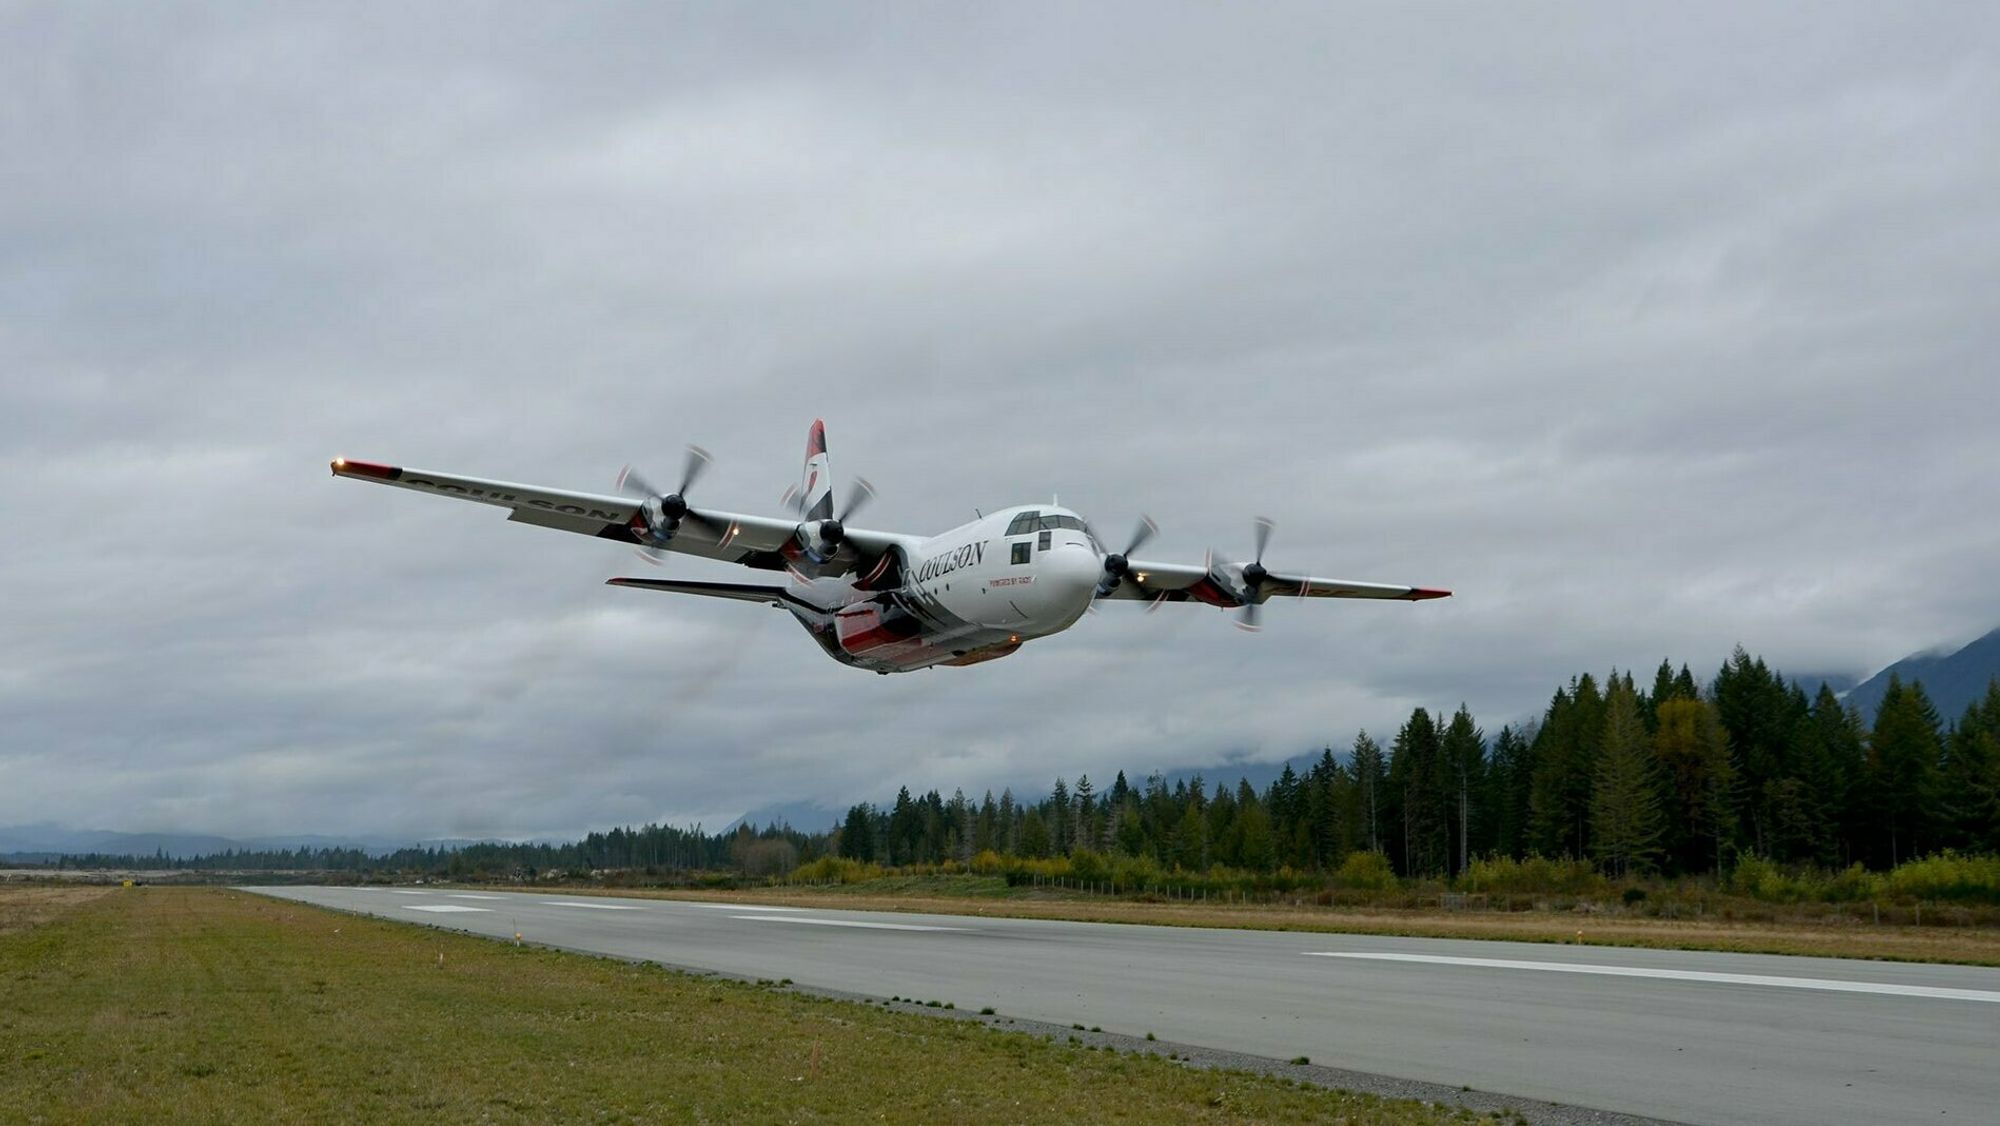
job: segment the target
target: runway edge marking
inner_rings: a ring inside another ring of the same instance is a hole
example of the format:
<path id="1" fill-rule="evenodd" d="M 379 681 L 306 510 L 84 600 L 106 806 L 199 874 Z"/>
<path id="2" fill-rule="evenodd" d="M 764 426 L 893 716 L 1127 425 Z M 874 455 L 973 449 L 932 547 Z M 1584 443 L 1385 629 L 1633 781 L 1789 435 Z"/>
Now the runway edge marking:
<path id="1" fill-rule="evenodd" d="M 735 915 L 730 918 L 741 920 L 867 929 L 920 932 L 962 932 L 972 928 L 928 925 L 869 922 L 816 918 L 785 915 L 760 914 L 756 915 Z"/>
<path id="2" fill-rule="evenodd" d="M 1342 952 L 1308 951 L 1303 956 L 1568 973 L 1701 982 L 1716 984 L 1754 985 L 1833 992 L 1846 992 L 2000 1004 L 2000 991 L 1994 991 L 1888 983 L 1590 964 L 1529 961 L 1378 952 Z"/>

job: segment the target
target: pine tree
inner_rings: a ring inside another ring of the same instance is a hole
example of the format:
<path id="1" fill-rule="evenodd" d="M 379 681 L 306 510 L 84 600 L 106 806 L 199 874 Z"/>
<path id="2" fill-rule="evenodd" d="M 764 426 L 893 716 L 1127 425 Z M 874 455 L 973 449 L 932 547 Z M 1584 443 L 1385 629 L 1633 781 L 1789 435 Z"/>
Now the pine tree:
<path id="1" fill-rule="evenodd" d="M 870 808 L 865 802 L 851 807 L 847 814 L 840 832 L 840 856 L 864 862 L 874 861 L 876 855 L 873 837 Z"/>
<path id="2" fill-rule="evenodd" d="M 1449 841 L 1446 808 L 1443 795 L 1439 730 L 1425 709 L 1417 708 L 1395 737 L 1390 754 L 1388 795 L 1395 806 L 1402 870 L 1407 875 L 1432 874 L 1442 869 L 1448 861 Z"/>
<path id="3" fill-rule="evenodd" d="M 1919 683 L 1904 684 L 1893 672 L 1879 709 L 1869 748 L 1870 784 L 1879 830 L 1878 857 L 1892 866 L 1918 854 L 1929 842 L 1936 787 L 1936 775 L 1941 749 L 1936 712 Z"/>
<path id="4" fill-rule="evenodd" d="M 1483 731 L 1477 726 L 1463 702 L 1444 732 L 1441 744 L 1441 779 L 1451 817 L 1450 836 L 1455 848 L 1451 854 L 1451 871 L 1455 874 L 1465 870 L 1473 853 L 1475 833 L 1483 834 L 1486 827 L 1485 811 L 1474 808 L 1483 803 L 1486 781 L 1486 749 Z"/>
<path id="5" fill-rule="evenodd" d="M 1381 807 L 1383 792 L 1386 786 L 1386 764 L 1381 750 L 1364 729 L 1358 733 L 1352 753 L 1352 759 L 1359 809 L 1365 829 L 1360 835 L 1368 851 L 1383 852 Z"/>
<path id="6" fill-rule="evenodd" d="M 1020 854 L 1020 830 L 1022 818 L 1010 788 L 1003 788 L 998 808 L 998 830 L 997 835 L 999 851 L 1010 854 Z"/>
<path id="7" fill-rule="evenodd" d="M 1045 858 L 1049 856 L 1052 842 L 1048 827 L 1048 817 L 1040 810 L 1025 810 L 1022 817 L 1019 836 L 1018 855 L 1030 858 Z"/>
<path id="8" fill-rule="evenodd" d="M 1652 755 L 1647 746 L 1644 725 L 1631 677 L 1612 677 L 1605 701 L 1605 720 L 1592 800 L 1592 847 L 1599 860 L 1617 876 L 1650 870 L 1657 860 L 1662 829 L 1662 817 Z"/>
<path id="9" fill-rule="evenodd" d="M 1990 681 L 1984 698 L 1969 705 L 1945 745 L 1944 761 L 1940 770 L 1941 810 L 1946 846 L 1975 852 L 2000 851 L 2000 679 Z"/>
<path id="10" fill-rule="evenodd" d="M 1067 855 L 1071 850 L 1074 819 L 1069 790 L 1063 778 L 1057 777 L 1049 801 L 1048 814 L 1052 854 L 1058 856 Z"/>
<path id="11" fill-rule="evenodd" d="M 1183 812 L 1170 842 L 1169 860 L 1174 867 L 1186 869 L 1198 869 L 1206 867 L 1205 858 L 1208 848 L 1208 843 L 1202 809 L 1193 803 L 1184 803 Z"/>
<path id="12" fill-rule="evenodd" d="M 1269 872 L 1276 866 L 1276 843 L 1272 818 L 1269 811 L 1246 784 L 1238 799 L 1238 819 L 1241 841 L 1238 864 L 1255 872 Z"/>
<path id="13" fill-rule="evenodd" d="M 1530 751 L 1531 739 L 1525 738 L 1510 726 L 1504 726 L 1494 741 L 1489 778 L 1489 807 L 1493 812 L 1493 848 L 1501 855 L 1518 858 L 1526 854 L 1530 804 L 1530 787 L 1533 775 L 1533 762 Z"/>
<path id="14" fill-rule="evenodd" d="M 1603 697 L 1594 678 L 1586 673 L 1572 681 L 1568 689 L 1556 692 L 1533 744 L 1534 774 L 1530 789 L 1530 848 L 1548 855 L 1568 855 L 1580 858 L 1590 855 L 1588 844 L 1591 796 L 1604 718 Z"/>
<path id="15" fill-rule="evenodd" d="M 1669 869 L 1680 872 L 1719 869 L 1736 822 L 1731 798 L 1736 784 L 1725 733 L 1711 701 L 1676 695 L 1658 709 L 1658 727 L 1653 739 L 1653 752 L 1664 776 L 1662 783 L 1666 812 L 1665 842 Z"/>
<path id="16" fill-rule="evenodd" d="M 1071 835 L 1073 849 L 1095 850 L 1102 847 L 1096 824 L 1096 810 L 1092 786 L 1086 774 L 1080 776 L 1075 789 L 1074 811 Z"/>

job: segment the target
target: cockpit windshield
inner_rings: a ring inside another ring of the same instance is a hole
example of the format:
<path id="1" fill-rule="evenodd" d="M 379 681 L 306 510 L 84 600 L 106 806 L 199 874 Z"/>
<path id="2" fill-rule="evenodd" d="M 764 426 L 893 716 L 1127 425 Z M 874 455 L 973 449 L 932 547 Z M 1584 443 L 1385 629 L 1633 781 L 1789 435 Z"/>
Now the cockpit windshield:
<path id="1" fill-rule="evenodd" d="M 1066 514 L 1046 514 L 1036 511 L 1028 511 L 1016 515 L 1010 522 L 1005 534 L 1009 536 L 1031 534 L 1041 531 L 1064 529 L 1088 532 L 1083 522 L 1077 517 Z"/>

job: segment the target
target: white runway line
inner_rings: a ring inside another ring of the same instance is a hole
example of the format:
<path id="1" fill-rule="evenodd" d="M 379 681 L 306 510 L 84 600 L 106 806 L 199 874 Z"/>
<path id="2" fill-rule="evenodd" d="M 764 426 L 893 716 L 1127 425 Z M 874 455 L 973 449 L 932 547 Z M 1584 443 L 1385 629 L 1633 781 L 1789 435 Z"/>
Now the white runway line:
<path id="1" fill-rule="evenodd" d="M 685 901 L 671 901 L 687 906 L 709 909 L 754 912 L 793 912 L 804 910 L 800 908 L 756 905 L 744 905 L 725 903 L 701 903 Z"/>
<path id="2" fill-rule="evenodd" d="M 416 895 L 422 895 L 435 894 L 426 891 L 407 889 L 389 889 L 393 894 Z"/>
<path id="3" fill-rule="evenodd" d="M 428 912 L 440 913 L 491 912 L 489 908 L 460 905 L 405 905 L 405 909 Z"/>
<path id="4" fill-rule="evenodd" d="M 641 906 L 633 905 L 581 902 L 577 901 L 542 901 L 544 905 L 554 906 L 603 910 L 633 911 L 647 909 Z"/>
<path id="5" fill-rule="evenodd" d="M 501 900 L 505 898 L 504 896 L 494 895 L 486 895 L 466 893 L 452 893 L 447 896 L 448 898 L 482 900 Z"/>
<path id="6" fill-rule="evenodd" d="M 1474 958 L 1432 955 L 1364 952 L 1303 952 L 1305 956 L 1584 974 L 1703 982 L 1716 984 L 1755 985 L 1834 992 L 1845 992 L 1993 1003 L 2000 1003 L 2000 991 L 1994 991 L 1885 983 L 1606 965 Z"/>
<path id="7" fill-rule="evenodd" d="M 758 915 L 736 915 L 731 918 L 749 921 L 758 921 L 869 929 L 922 932 L 962 931 L 969 928 L 926 925 L 866 922 L 815 918 L 796 916 L 762 914 Z"/>

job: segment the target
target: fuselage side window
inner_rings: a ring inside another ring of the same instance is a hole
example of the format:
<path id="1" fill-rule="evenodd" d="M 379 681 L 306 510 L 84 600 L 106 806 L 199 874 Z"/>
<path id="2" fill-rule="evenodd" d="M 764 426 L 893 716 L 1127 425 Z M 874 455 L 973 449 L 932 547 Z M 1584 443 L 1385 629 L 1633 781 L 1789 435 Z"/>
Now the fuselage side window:
<path id="1" fill-rule="evenodd" d="M 1044 551 L 1049 550 L 1051 546 L 1051 539 L 1052 535 L 1051 531 L 1045 529 L 1040 532 L 1038 537 L 1037 548 Z"/>
<path id="2" fill-rule="evenodd" d="M 1011 547 L 1010 563 L 1015 564 L 1024 564 L 1030 562 L 1032 542 L 1024 539 L 1013 543 Z"/>

